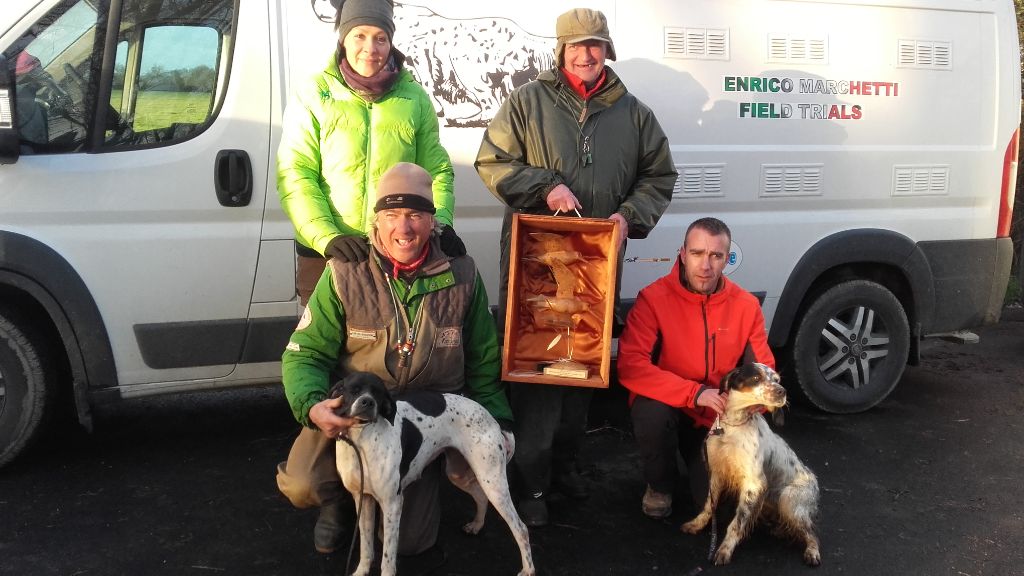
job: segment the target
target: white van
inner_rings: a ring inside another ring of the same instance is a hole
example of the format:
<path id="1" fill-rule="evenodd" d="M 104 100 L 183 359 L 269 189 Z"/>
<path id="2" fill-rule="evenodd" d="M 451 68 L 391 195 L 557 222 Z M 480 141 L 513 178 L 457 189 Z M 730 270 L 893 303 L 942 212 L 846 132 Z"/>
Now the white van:
<path id="1" fill-rule="evenodd" d="M 920 339 L 997 321 L 1011 258 L 1009 231 L 1016 168 L 1020 87 L 1019 50 L 1011 0 L 591 0 L 608 16 L 619 59 L 611 64 L 629 88 L 654 109 L 670 140 L 680 174 L 672 204 L 649 239 L 628 243 L 622 295 L 627 304 L 640 288 L 669 271 L 687 223 L 706 214 L 722 218 L 734 230 L 731 277 L 762 298 L 773 347 L 792 364 L 800 386 L 823 410 L 862 411 L 883 399 L 918 355 Z M 277 381 L 281 351 L 296 321 L 293 232 L 275 193 L 274 157 L 290 80 L 320 67 L 336 41 L 329 0 L 5 0 L 0 17 L 0 336 L 0 465 L 14 457 L 34 435 L 60 396 L 74 399 L 82 424 L 89 425 L 90 404 L 104 400 Z M 484 127 L 509 92 L 552 64 L 554 18 L 578 2 L 531 0 L 513 2 L 397 1 L 395 42 L 436 103 L 444 142 L 456 164 L 457 228 L 481 268 L 493 301 L 497 292 L 497 240 L 502 210 L 471 168 Z"/>

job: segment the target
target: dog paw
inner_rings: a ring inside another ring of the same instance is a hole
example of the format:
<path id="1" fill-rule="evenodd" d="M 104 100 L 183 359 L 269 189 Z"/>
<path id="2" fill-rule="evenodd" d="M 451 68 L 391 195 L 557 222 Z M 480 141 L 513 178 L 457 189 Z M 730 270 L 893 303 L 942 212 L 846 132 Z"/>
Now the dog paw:
<path id="1" fill-rule="evenodd" d="M 731 551 L 721 549 L 715 554 L 714 561 L 714 565 L 728 565 L 731 561 Z"/>
<path id="2" fill-rule="evenodd" d="M 702 531 L 704 527 L 703 523 L 698 522 L 696 518 L 680 526 L 680 531 L 689 534 L 697 534 Z"/>
<path id="3" fill-rule="evenodd" d="M 805 564 L 809 566 L 820 566 L 821 562 L 820 554 L 818 550 L 805 550 L 803 558 Z"/>
<path id="4" fill-rule="evenodd" d="M 483 522 L 477 522 L 473 521 L 463 525 L 462 530 L 466 533 L 472 535 L 477 535 L 481 530 L 483 526 Z"/>

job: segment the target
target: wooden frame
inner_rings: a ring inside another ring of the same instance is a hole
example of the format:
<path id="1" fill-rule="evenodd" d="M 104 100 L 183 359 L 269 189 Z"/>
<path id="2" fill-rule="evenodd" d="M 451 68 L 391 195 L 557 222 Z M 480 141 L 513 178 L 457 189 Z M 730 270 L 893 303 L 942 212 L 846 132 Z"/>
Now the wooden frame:
<path id="1" fill-rule="evenodd" d="M 607 219 L 527 215 L 513 214 L 511 236 L 510 259 L 502 366 L 502 380 L 517 382 L 607 388 L 610 382 L 612 332 L 619 260 L 618 223 Z M 570 377 L 544 373 L 544 367 L 568 357 L 586 366 L 586 373 Z M 574 277 L 570 298 L 553 300 L 557 293 L 565 295 L 567 275 L 563 267 L 560 275 L 556 273 L 557 264 L 551 264 L 551 254 L 573 254 L 576 259 L 566 265 Z M 569 302 L 569 309 L 557 306 L 552 302 Z"/>

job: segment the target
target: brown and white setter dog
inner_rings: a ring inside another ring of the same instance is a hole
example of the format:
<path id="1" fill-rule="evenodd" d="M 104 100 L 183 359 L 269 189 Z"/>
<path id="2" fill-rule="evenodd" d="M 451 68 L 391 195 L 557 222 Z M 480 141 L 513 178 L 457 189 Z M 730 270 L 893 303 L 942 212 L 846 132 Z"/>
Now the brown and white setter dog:
<path id="1" fill-rule="evenodd" d="M 786 393 L 776 372 L 764 364 L 748 363 L 730 372 L 719 385 L 723 393 L 729 392 L 726 408 L 709 434 L 706 445 L 710 485 L 709 494 L 702 511 L 695 518 L 681 526 L 681 531 L 694 535 L 704 529 L 712 518 L 716 504 L 726 495 L 733 495 L 737 501 L 736 513 L 714 558 L 717 565 L 729 563 L 736 547 L 759 520 L 774 523 L 774 533 L 804 542 L 805 547 L 803 559 L 806 564 L 817 567 L 821 561 L 818 538 L 815 533 L 814 521 L 818 511 L 819 488 L 816 476 L 799 459 L 785 441 L 771 430 L 762 414 L 763 409 L 772 410 L 786 405 Z"/>

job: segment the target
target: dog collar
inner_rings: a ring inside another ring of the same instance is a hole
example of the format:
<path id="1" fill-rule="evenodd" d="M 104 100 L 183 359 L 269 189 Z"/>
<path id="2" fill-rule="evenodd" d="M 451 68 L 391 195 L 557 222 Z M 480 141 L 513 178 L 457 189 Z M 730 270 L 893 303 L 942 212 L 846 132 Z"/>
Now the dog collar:
<path id="1" fill-rule="evenodd" d="M 745 413 L 746 417 L 741 420 L 735 421 L 730 421 L 726 418 L 725 414 L 720 415 L 716 420 L 716 424 L 721 430 L 721 424 L 729 426 L 740 426 L 745 424 L 749 422 L 753 417 L 753 412 L 747 411 Z"/>

